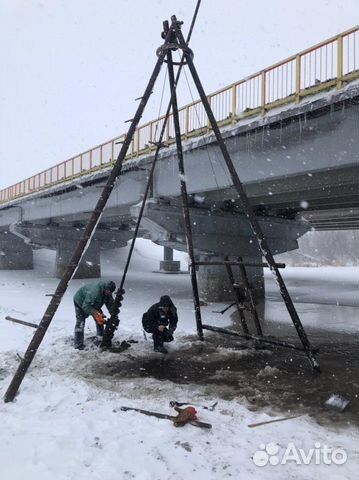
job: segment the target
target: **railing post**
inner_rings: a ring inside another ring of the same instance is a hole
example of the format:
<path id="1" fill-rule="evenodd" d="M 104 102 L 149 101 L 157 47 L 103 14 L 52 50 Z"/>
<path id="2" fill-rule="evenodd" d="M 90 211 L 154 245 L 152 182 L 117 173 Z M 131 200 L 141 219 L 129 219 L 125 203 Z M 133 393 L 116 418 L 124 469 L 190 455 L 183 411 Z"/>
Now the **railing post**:
<path id="1" fill-rule="evenodd" d="M 186 140 L 188 138 L 189 130 L 189 105 L 187 105 L 185 111 L 185 136 Z"/>
<path id="2" fill-rule="evenodd" d="M 136 156 L 137 158 L 140 150 L 140 128 L 138 128 L 137 131 L 136 139 L 137 147 Z"/>
<path id="3" fill-rule="evenodd" d="M 343 84 L 342 77 L 343 79 L 343 39 L 342 35 L 339 35 L 337 41 L 337 88 L 341 88 Z"/>
<path id="4" fill-rule="evenodd" d="M 135 149 L 135 133 L 134 133 L 131 143 L 131 159 L 133 158 Z"/>
<path id="5" fill-rule="evenodd" d="M 261 76 L 262 78 L 262 82 L 261 101 L 261 114 L 264 115 L 266 111 L 265 107 L 266 105 L 266 72 L 264 69 Z"/>
<path id="6" fill-rule="evenodd" d="M 114 146 L 115 144 L 114 139 L 111 143 L 111 164 L 114 160 Z"/>
<path id="7" fill-rule="evenodd" d="M 153 142 L 153 122 L 151 122 L 150 125 L 149 141 L 149 142 Z M 149 143 L 149 151 L 151 151 L 151 143 Z"/>
<path id="8" fill-rule="evenodd" d="M 211 123 L 207 115 L 207 132 L 209 132 L 211 128 Z M 211 95 L 207 96 L 208 102 L 212 110 L 213 110 L 212 105 L 211 99 L 212 99 Z"/>
<path id="9" fill-rule="evenodd" d="M 236 113 L 237 95 L 237 89 L 235 84 L 233 85 L 232 86 L 231 92 L 232 96 L 232 124 L 233 126 L 236 122 Z"/>
<path id="10" fill-rule="evenodd" d="M 297 54 L 299 55 L 296 55 L 296 95 L 295 93 L 296 99 L 296 103 L 299 103 L 300 99 L 301 83 L 301 55 Z"/>
<path id="11" fill-rule="evenodd" d="M 168 120 L 166 126 L 166 141 L 169 142 L 170 137 L 169 133 L 169 129 L 170 119 L 173 118 L 173 114 L 169 115 Z"/>

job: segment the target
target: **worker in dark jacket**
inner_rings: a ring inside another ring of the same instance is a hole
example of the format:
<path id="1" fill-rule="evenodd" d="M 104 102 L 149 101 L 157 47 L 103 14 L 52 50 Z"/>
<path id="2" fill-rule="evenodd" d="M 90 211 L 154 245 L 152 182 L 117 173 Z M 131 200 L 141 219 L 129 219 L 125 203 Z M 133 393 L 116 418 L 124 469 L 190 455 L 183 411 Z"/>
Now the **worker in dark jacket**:
<path id="1" fill-rule="evenodd" d="M 154 351 L 166 354 L 168 353 L 167 349 L 163 346 L 163 342 L 169 342 L 173 341 L 173 334 L 176 329 L 178 320 L 177 314 L 177 310 L 170 297 L 166 295 L 165 296 L 161 296 L 160 301 L 151 306 L 147 312 L 143 314 L 142 323 L 145 331 L 152 334 L 154 345 Z"/>
<path id="2" fill-rule="evenodd" d="M 73 297 L 76 315 L 75 336 L 74 342 L 75 344 L 75 349 L 83 350 L 84 346 L 84 330 L 86 318 L 91 315 L 94 319 L 96 324 L 97 335 L 102 338 L 104 332 L 105 316 L 102 311 L 102 307 L 104 304 L 111 315 L 114 305 L 114 301 L 112 294 L 115 290 L 116 287 L 113 281 L 106 282 L 102 281 L 91 285 L 86 285 L 80 288 Z"/>

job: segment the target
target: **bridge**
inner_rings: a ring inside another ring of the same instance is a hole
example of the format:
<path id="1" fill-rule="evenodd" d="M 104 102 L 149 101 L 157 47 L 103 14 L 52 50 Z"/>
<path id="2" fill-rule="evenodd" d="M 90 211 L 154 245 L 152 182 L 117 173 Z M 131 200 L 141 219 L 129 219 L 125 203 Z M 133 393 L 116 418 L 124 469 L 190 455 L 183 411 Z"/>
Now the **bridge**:
<path id="1" fill-rule="evenodd" d="M 355 229 L 359 224 L 359 25 L 209 95 L 209 100 L 221 129 L 233 161 L 274 254 L 297 248 L 297 239 L 311 228 L 324 229 Z M 119 152 L 124 133 L 0 191 L 0 268 L 33 268 L 32 248 L 50 248 L 57 250 L 56 275 L 61 274 L 100 194 L 100 188 Z M 183 107 L 179 110 L 195 249 L 198 255 L 241 257 L 258 259 L 261 255 L 231 183 L 202 104 L 197 101 Z M 100 275 L 100 251 L 124 246 L 132 236 L 132 228 L 138 214 L 138 205 L 142 198 L 164 116 L 138 127 L 120 177 L 77 274 L 86 277 Z M 141 228 L 141 235 L 165 247 L 185 250 L 173 118 L 169 117 L 166 133 L 167 148 L 161 152 Z M 204 275 L 204 289 L 214 292 L 218 286 L 218 270 L 209 266 Z M 257 268 L 251 274 L 262 282 Z"/>

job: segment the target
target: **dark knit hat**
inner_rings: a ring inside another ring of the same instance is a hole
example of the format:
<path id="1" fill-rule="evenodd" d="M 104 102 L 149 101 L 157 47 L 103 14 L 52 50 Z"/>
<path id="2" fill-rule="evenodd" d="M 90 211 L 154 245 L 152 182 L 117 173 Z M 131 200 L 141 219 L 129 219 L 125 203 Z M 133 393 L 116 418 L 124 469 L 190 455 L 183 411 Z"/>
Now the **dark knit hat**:
<path id="1" fill-rule="evenodd" d="M 159 305 L 165 307 L 170 307 L 174 306 L 174 305 L 171 299 L 168 295 L 163 295 L 165 296 L 161 296 L 160 300 Z"/>
<path id="2" fill-rule="evenodd" d="M 112 281 L 107 281 L 105 285 L 105 289 L 109 290 L 112 294 L 115 291 L 116 287 L 115 283 Z"/>

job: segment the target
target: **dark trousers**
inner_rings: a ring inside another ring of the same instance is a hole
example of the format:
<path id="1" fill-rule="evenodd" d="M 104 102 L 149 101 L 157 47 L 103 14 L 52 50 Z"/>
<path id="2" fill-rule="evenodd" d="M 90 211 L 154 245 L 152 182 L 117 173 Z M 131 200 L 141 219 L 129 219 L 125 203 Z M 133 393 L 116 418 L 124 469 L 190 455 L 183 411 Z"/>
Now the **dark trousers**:
<path id="1" fill-rule="evenodd" d="M 172 335 L 167 331 L 161 332 L 158 330 L 154 330 L 152 334 L 152 336 L 154 344 L 154 348 L 162 346 L 164 342 L 171 342 L 174 340 L 173 335 Z"/>
<path id="2" fill-rule="evenodd" d="M 74 340 L 74 344 L 75 348 L 80 348 L 84 346 L 84 335 L 85 321 L 87 317 L 81 307 L 74 303 L 76 318 L 75 331 Z M 98 325 L 96 321 L 96 328 L 97 336 L 102 337 L 104 332 L 104 326 Z"/>

